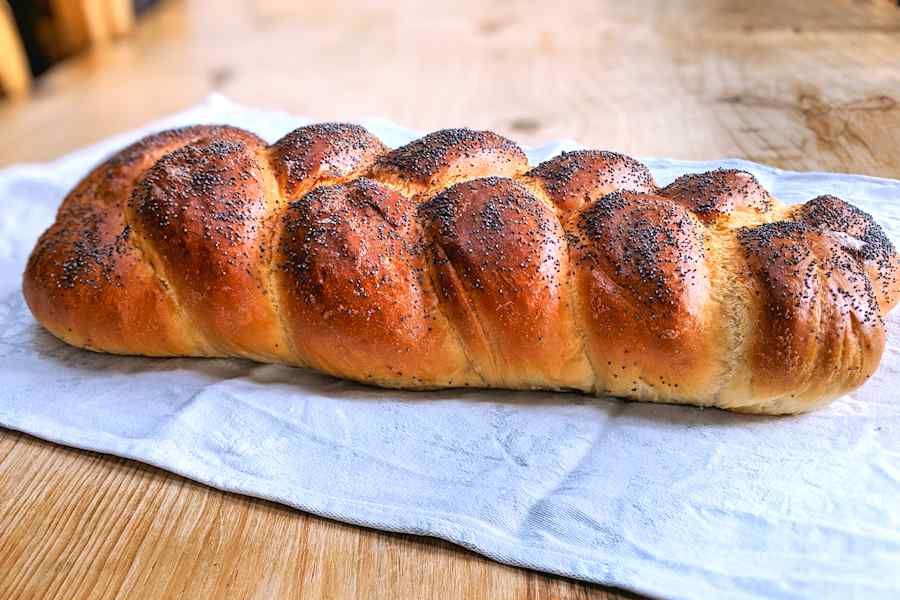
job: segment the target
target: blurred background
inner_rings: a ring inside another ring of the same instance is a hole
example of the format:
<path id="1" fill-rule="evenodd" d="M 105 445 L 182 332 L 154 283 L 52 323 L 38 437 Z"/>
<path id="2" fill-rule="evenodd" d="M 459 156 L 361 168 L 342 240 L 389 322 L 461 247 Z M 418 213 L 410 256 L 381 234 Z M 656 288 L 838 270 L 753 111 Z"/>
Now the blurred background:
<path id="1" fill-rule="evenodd" d="M 399 0 L 395 2 L 255 0 L 0 0 L 0 165 L 51 158 L 196 103 L 213 91 L 253 106 L 279 108 L 321 120 L 350 120 L 379 115 L 420 131 L 460 125 L 493 129 L 528 145 L 559 137 L 639 155 L 697 159 L 736 156 L 788 168 L 848 171 L 899 177 L 900 142 L 885 132 L 900 130 L 900 11 L 897 0 L 819 0 L 799 3 L 780 0 L 588 0 L 560 2 L 521 0 L 430 2 Z"/>

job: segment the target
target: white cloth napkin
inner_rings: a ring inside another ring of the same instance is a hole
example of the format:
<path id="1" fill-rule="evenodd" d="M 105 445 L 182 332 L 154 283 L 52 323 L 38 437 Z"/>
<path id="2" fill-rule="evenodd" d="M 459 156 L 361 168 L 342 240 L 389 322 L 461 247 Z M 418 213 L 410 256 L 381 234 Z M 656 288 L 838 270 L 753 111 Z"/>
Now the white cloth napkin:
<path id="1" fill-rule="evenodd" d="M 190 110 L 47 164 L 19 165 L 0 171 L 0 424 L 63 444 L 140 460 L 224 490 L 265 498 L 330 518 L 387 530 L 429 535 L 454 542 L 499 561 L 669 598 L 900 598 L 900 310 L 888 319 L 888 347 L 879 370 L 862 389 L 811 415 L 766 419 L 687 407 L 622 402 L 571 394 L 488 391 L 397 392 L 369 388 L 296 369 L 237 360 L 149 359 L 100 355 L 68 347 L 40 329 L 24 305 L 19 281 L 27 255 L 68 189 L 107 154 L 150 131 L 188 123 L 228 123 L 245 127 L 271 140 L 308 121 L 279 112 L 248 109 L 216 95 Z M 900 181 L 832 174 L 786 172 L 743 161 L 690 162 L 652 159 L 647 161 L 661 184 L 685 172 L 731 165 L 751 171 L 783 201 L 802 201 L 824 192 L 842 196 L 875 215 L 895 241 L 900 233 Z M 378 118 L 361 122 L 390 145 L 402 144 L 418 134 Z M 530 150 L 532 164 L 577 145 L 567 140 Z"/>

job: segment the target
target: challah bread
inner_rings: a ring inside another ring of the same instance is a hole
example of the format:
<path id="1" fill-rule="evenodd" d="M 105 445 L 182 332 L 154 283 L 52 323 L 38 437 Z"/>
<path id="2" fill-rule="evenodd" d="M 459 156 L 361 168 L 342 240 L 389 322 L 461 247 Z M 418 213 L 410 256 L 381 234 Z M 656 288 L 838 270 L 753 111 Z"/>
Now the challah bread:
<path id="1" fill-rule="evenodd" d="M 823 196 L 796 207 L 778 204 L 749 172 L 726 170 L 684 176 L 661 189 L 640 162 L 612 152 L 568 152 L 532 168 L 516 143 L 495 134 L 464 129 L 438 131 L 393 151 L 355 125 L 322 124 L 299 128 L 271 146 L 249 132 L 226 126 L 190 127 L 153 135 L 123 150 L 89 174 L 64 200 L 55 222 L 36 244 L 24 276 L 24 295 L 36 319 L 60 340 L 95 351 L 153 356 L 234 356 L 306 367 L 339 377 L 391 388 L 424 389 L 465 386 L 516 389 L 576 390 L 640 400 L 685 403 L 773 414 L 807 411 L 862 384 L 876 369 L 885 344 L 883 317 L 900 298 L 897 254 L 872 217 L 835 197 Z"/>

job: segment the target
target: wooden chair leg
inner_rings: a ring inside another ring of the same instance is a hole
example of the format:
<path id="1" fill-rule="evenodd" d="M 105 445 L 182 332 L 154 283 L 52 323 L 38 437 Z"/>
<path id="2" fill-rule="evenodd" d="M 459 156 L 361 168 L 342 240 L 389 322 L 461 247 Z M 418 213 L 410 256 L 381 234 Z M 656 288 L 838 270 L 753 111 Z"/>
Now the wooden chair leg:
<path id="1" fill-rule="evenodd" d="M 135 18 L 133 0 L 107 0 L 110 28 L 114 36 L 122 36 L 133 31 Z"/>
<path id="2" fill-rule="evenodd" d="M 27 95 L 30 86 L 31 74 L 24 48 L 16 26 L 10 6 L 6 0 L 0 0 L 0 90 L 11 97 L 22 97 Z"/>
<path id="3" fill-rule="evenodd" d="M 112 38 L 112 32 L 108 17 L 107 0 L 80 0 L 82 7 L 82 12 L 86 27 L 88 42 L 89 46 L 93 47 L 102 46 L 110 42 Z"/>
<path id="4" fill-rule="evenodd" d="M 113 38 L 126 34 L 132 30 L 134 25 L 134 12 L 132 0 L 50 0 L 57 33 L 61 40 L 64 53 L 70 54 L 88 47 L 102 46 L 110 42 Z"/>
<path id="5" fill-rule="evenodd" d="M 51 0 L 50 4 L 55 36 L 61 56 L 70 55 L 90 45 L 89 28 L 86 17 L 85 2 L 81 0 Z"/>

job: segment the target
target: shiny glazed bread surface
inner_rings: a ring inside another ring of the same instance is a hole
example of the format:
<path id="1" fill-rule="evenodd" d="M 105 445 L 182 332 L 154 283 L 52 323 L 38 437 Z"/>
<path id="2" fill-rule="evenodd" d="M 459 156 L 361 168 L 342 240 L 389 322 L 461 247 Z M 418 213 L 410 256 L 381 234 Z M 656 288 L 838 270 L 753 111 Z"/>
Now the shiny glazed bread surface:
<path id="1" fill-rule="evenodd" d="M 300 128 L 270 146 L 249 132 L 226 126 L 197 126 L 155 134 L 125 149 L 91 172 L 65 199 L 52 226 L 40 238 L 28 262 L 23 284 L 26 300 L 37 320 L 60 340 L 95 351 L 153 356 L 238 356 L 311 368 L 339 377 L 392 388 L 425 389 L 464 386 L 516 389 L 576 390 L 640 400 L 685 403 L 772 414 L 804 412 L 859 386 L 876 370 L 886 341 L 883 317 L 900 298 L 898 258 L 890 241 L 870 216 L 838 198 L 823 195 L 797 207 L 779 204 L 750 173 L 728 170 L 686 175 L 660 189 L 645 166 L 627 156 L 603 151 L 568 152 L 532 168 L 518 145 L 494 133 L 461 129 L 438 131 L 393 151 L 356 125 L 320 124 Z"/>

